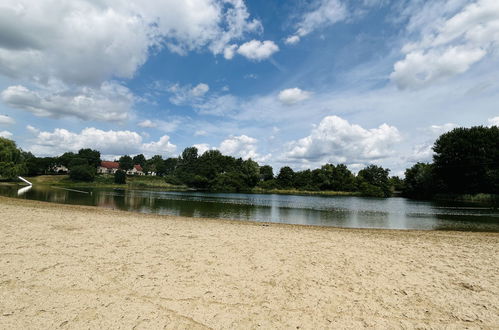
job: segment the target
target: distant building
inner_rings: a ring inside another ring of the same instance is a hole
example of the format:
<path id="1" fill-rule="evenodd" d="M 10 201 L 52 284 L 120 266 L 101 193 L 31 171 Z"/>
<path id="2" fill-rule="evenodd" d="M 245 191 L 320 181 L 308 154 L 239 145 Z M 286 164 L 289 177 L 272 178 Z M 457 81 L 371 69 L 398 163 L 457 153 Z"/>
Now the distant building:
<path id="1" fill-rule="evenodd" d="M 116 173 L 119 169 L 119 162 L 109 161 L 102 161 L 100 166 L 97 169 L 97 173 L 100 174 L 112 174 Z M 145 174 L 141 166 L 141 165 L 136 164 L 131 170 L 126 171 L 127 176 L 128 175 L 145 175 Z"/>
<path id="2" fill-rule="evenodd" d="M 114 174 L 119 168 L 119 162 L 109 161 L 102 161 L 100 165 L 97 169 L 97 173 L 102 174 Z"/>
<path id="3" fill-rule="evenodd" d="M 141 166 L 141 165 L 136 164 L 138 165 L 134 165 L 134 167 L 130 170 L 127 171 L 127 175 L 145 175 Z"/>
<path id="4" fill-rule="evenodd" d="M 65 174 L 69 173 L 69 169 L 66 166 L 62 165 L 56 165 L 51 168 L 52 173 L 53 172 L 59 174 Z"/>

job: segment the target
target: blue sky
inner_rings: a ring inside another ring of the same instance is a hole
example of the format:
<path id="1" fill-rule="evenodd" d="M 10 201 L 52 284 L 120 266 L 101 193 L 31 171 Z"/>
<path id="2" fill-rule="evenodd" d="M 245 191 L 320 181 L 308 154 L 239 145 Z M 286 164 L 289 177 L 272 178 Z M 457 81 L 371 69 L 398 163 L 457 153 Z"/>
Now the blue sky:
<path id="1" fill-rule="evenodd" d="M 457 126 L 499 125 L 499 2 L 492 0 L 393 1 L 385 0 L 325 0 L 291 1 L 193 0 L 189 1 L 61 0 L 5 0 L 0 5 L 0 135 L 13 139 L 24 149 L 39 155 L 56 155 L 86 147 L 98 149 L 106 159 L 128 154 L 176 156 L 186 147 L 194 145 L 202 151 L 214 148 L 237 157 L 250 158 L 277 168 L 287 164 L 297 169 L 317 167 L 327 162 L 347 164 L 354 171 L 372 162 L 391 168 L 393 174 L 400 174 L 415 161 L 431 161 L 431 146 L 437 136 Z"/>

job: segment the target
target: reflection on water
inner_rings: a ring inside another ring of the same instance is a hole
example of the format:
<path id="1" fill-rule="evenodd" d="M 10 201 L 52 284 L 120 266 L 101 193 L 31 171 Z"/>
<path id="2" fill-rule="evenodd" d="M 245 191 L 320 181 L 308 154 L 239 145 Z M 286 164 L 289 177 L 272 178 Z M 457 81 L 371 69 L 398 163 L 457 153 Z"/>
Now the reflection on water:
<path id="1" fill-rule="evenodd" d="M 30 190 L 31 190 L 32 186 L 30 185 L 28 186 L 23 187 L 19 189 L 18 188 L 17 195 L 19 196 L 23 195 Z"/>
<path id="2" fill-rule="evenodd" d="M 230 219 L 299 224 L 362 228 L 420 229 L 427 230 L 462 230 L 499 231 L 499 211 L 486 208 L 467 205 L 440 204 L 424 201 L 416 201 L 400 198 L 378 199 L 374 198 L 303 196 L 248 194 L 221 194 L 194 192 L 168 192 L 144 190 L 104 189 L 85 189 L 69 190 L 39 186 L 28 189 L 18 196 L 18 186 L 0 186 L 0 195 L 69 204 L 91 205 L 108 208 L 149 213 L 196 217 L 224 218 Z"/>

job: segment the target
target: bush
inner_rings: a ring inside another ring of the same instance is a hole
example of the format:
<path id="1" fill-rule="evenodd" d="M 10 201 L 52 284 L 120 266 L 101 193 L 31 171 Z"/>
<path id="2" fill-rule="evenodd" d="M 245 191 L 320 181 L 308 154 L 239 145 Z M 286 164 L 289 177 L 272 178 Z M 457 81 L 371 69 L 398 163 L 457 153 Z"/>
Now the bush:
<path id="1" fill-rule="evenodd" d="M 72 168 L 71 168 L 69 176 L 71 180 L 76 181 L 92 182 L 95 178 L 95 170 L 96 169 L 91 166 L 85 165 L 79 165 Z"/>
<path id="2" fill-rule="evenodd" d="M 381 192 L 381 197 L 390 197 L 392 193 L 388 175 L 390 171 L 389 169 L 385 169 L 382 167 L 374 165 L 370 165 L 359 171 L 357 179 L 359 187 L 360 192 L 364 195 L 368 196 L 377 197 L 378 193 Z M 369 184 L 365 187 L 364 183 Z"/>
<path id="3" fill-rule="evenodd" d="M 183 183 L 180 179 L 173 175 L 168 175 L 166 176 L 165 177 L 165 182 L 169 184 L 176 185 L 182 185 Z"/>
<path id="4" fill-rule="evenodd" d="M 114 177 L 114 183 L 119 184 L 126 184 L 126 172 L 122 170 L 119 170 L 115 172 Z"/>
<path id="5" fill-rule="evenodd" d="M 278 188 L 278 185 L 275 179 L 270 179 L 272 180 L 262 181 L 258 184 L 259 189 L 260 188 L 265 189 L 267 190 L 276 189 Z"/>
<path id="6" fill-rule="evenodd" d="M 217 176 L 212 187 L 212 190 L 217 191 L 238 192 L 248 190 L 248 187 L 245 185 L 244 180 L 241 174 L 234 172 L 227 172 L 229 173 L 224 173 Z"/>
<path id="7" fill-rule="evenodd" d="M 193 179 L 191 180 L 190 185 L 191 186 L 195 188 L 201 189 L 205 189 L 208 188 L 209 184 L 209 180 L 206 177 L 198 175 L 195 175 Z"/>
<path id="8" fill-rule="evenodd" d="M 375 186 L 364 181 L 359 184 L 359 190 L 362 196 L 371 197 L 386 197 L 384 193 L 382 188 Z"/>

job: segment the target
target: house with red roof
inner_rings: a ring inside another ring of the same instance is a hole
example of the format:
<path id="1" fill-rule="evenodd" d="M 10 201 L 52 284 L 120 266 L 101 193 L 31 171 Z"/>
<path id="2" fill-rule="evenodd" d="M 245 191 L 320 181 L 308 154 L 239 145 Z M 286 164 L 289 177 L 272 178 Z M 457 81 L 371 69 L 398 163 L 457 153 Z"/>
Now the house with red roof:
<path id="1" fill-rule="evenodd" d="M 111 161 L 102 161 L 100 166 L 97 169 L 97 173 L 102 174 L 112 174 L 117 173 L 115 172 L 119 170 L 119 162 Z M 127 176 L 128 175 L 145 175 L 145 174 L 141 165 L 137 164 L 130 170 L 126 171 Z"/>
<path id="2" fill-rule="evenodd" d="M 97 169 L 97 173 L 102 174 L 114 174 L 119 168 L 119 162 L 109 161 L 102 161 L 100 165 Z"/>
<path id="3" fill-rule="evenodd" d="M 134 165 L 134 167 L 130 170 L 127 171 L 127 175 L 145 175 L 141 166 L 142 165 L 136 164 L 138 165 Z"/>

